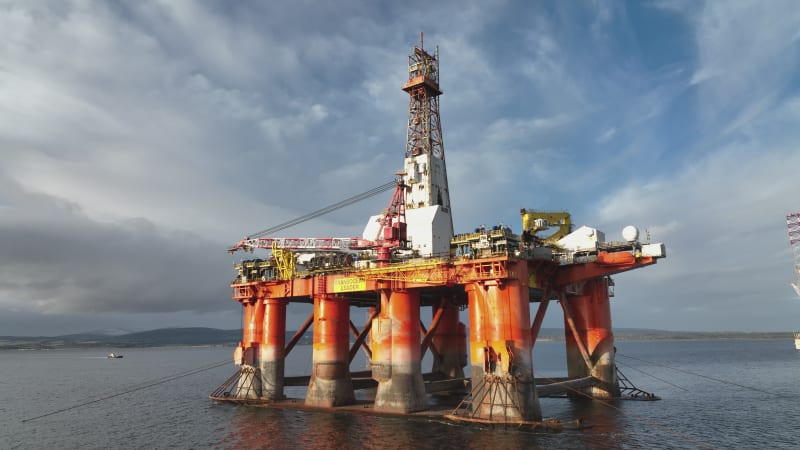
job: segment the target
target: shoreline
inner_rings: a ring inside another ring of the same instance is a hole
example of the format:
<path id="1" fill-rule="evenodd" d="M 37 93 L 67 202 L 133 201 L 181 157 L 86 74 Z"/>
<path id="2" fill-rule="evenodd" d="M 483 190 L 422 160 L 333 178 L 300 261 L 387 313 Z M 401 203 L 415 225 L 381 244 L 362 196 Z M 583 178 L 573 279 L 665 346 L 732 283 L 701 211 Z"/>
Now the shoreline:
<path id="1" fill-rule="evenodd" d="M 106 342 L 93 341 L 89 342 L 65 342 L 61 339 L 48 337 L 20 337 L 2 336 L 0 340 L 0 351 L 7 350 L 26 351 L 72 349 L 91 349 L 112 348 L 116 349 L 137 348 L 165 348 L 169 347 L 188 348 L 197 348 L 234 347 L 238 345 L 237 341 L 200 343 L 195 342 L 191 343 L 166 342 L 162 343 L 154 342 L 141 343 L 121 342 L 110 339 Z M 624 333 L 615 334 L 615 342 L 670 341 L 740 340 L 794 340 L 794 332 L 666 332 L 660 333 L 644 334 Z M 540 336 L 536 342 L 564 342 L 564 336 L 548 336 Z M 311 345 L 311 342 L 302 342 L 297 345 Z"/>

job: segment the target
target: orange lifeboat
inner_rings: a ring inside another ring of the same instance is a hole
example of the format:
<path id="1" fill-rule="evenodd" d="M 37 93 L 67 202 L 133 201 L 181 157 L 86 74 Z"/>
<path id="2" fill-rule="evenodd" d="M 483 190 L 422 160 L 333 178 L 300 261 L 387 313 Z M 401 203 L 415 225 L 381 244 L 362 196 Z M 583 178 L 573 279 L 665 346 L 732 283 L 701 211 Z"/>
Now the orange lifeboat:
<path id="1" fill-rule="evenodd" d="M 602 252 L 598 253 L 597 258 L 597 263 L 601 264 L 610 265 L 614 265 L 633 264 L 635 261 L 635 256 L 631 253 L 623 251 L 621 252 L 613 252 L 615 253 Z"/>

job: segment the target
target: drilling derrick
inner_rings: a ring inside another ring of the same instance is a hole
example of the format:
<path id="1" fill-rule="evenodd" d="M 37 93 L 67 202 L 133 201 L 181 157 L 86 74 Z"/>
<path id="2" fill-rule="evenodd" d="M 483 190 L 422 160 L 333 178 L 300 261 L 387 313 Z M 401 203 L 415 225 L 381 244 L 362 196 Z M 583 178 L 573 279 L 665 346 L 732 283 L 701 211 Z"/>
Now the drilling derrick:
<path id="1" fill-rule="evenodd" d="M 450 249 L 450 241 L 453 236 L 453 228 L 439 108 L 439 97 L 442 93 L 439 87 L 439 68 L 438 47 L 432 56 L 423 48 L 422 37 L 420 45 L 414 47 L 412 54 L 408 58 L 408 79 L 401 89 L 409 94 L 409 107 L 404 167 L 401 173 L 407 189 L 405 200 L 408 233 L 411 249 L 421 256 L 446 256 Z M 363 234 L 367 239 L 378 216 L 373 216 Z"/>
<path id="2" fill-rule="evenodd" d="M 439 97 L 442 93 L 439 87 L 438 47 L 433 56 L 423 49 L 421 43 L 409 57 L 409 79 L 402 89 L 410 96 L 405 159 L 406 181 L 413 180 L 415 187 L 407 198 L 409 209 L 420 208 L 439 205 L 449 213 L 450 203 L 446 171 L 444 162 L 445 158 L 439 109 Z"/>

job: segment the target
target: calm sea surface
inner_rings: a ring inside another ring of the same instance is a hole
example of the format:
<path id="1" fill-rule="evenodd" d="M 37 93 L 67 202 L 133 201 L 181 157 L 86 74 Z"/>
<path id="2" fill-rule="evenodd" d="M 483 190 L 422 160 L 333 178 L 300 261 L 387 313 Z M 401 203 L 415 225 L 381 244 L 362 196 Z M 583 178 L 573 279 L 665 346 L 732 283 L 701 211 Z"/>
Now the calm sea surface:
<path id="1" fill-rule="evenodd" d="M 234 448 L 389 449 L 420 448 L 486 449 L 505 448 L 581 449 L 608 448 L 734 448 L 739 449 L 800 448 L 800 354 L 789 340 L 703 340 L 695 341 L 623 341 L 617 343 L 619 368 L 639 387 L 663 397 L 657 402 L 631 401 L 596 402 L 559 399 L 540 399 L 544 416 L 569 419 L 580 417 L 593 424 L 593 428 L 555 433 L 535 433 L 504 429 L 479 429 L 426 420 L 244 407 L 211 402 L 206 396 L 236 370 L 233 363 L 34 420 L 24 420 L 108 396 L 231 359 L 232 348 L 171 348 L 123 349 L 124 359 L 109 360 L 103 355 L 115 349 L 36 351 L 0 351 L 0 449 Z M 534 354 L 534 369 L 539 376 L 564 376 L 565 370 L 563 342 L 538 342 Z M 296 347 L 287 363 L 287 376 L 310 372 L 310 347 Z M 287 395 L 302 397 L 305 389 L 287 387 Z M 363 370 L 363 359 L 353 363 L 353 370 Z M 728 380 L 731 385 L 713 379 Z"/>

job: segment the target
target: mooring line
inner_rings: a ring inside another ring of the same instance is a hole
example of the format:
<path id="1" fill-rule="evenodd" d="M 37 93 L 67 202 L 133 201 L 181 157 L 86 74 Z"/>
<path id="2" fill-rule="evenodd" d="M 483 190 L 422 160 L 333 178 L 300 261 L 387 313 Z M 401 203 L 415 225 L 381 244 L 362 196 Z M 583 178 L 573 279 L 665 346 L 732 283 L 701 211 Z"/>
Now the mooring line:
<path id="1" fill-rule="evenodd" d="M 691 390 L 680 386 L 661 378 L 646 372 L 640 369 L 627 364 L 624 364 L 618 361 L 615 362 L 615 363 L 624 367 L 632 369 L 645 375 L 660 381 L 664 383 L 687 392 Z"/>
<path id="2" fill-rule="evenodd" d="M 185 372 L 171 375 L 142 383 L 124 391 L 108 395 L 92 400 L 68 407 L 53 411 L 37 416 L 20 420 L 23 423 L 28 422 L 74 409 L 103 401 L 130 393 L 156 386 L 162 384 L 222 366 L 230 363 L 230 358 L 208 366 L 190 370 Z"/>
<path id="3" fill-rule="evenodd" d="M 639 421 L 645 422 L 669 434 L 671 434 L 687 441 L 704 448 L 715 449 L 716 447 L 704 441 L 699 440 L 687 434 L 661 424 L 649 418 L 626 411 L 603 400 L 594 397 L 582 391 L 576 389 L 566 385 L 565 384 L 564 388 L 577 394 L 607 407 L 615 410 L 623 415 Z M 552 382 L 557 381 L 550 378 L 537 375 L 534 371 L 534 378 L 548 380 Z"/>
<path id="4" fill-rule="evenodd" d="M 754 391 L 778 397 L 784 397 L 779 394 L 754 387 L 737 383 L 727 380 L 721 379 L 698 373 L 670 366 L 660 363 L 646 360 L 622 354 L 618 353 L 615 355 L 626 358 L 666 368 L 672 370 L 703 378 L 720 383 L 727 384 Z"/>

